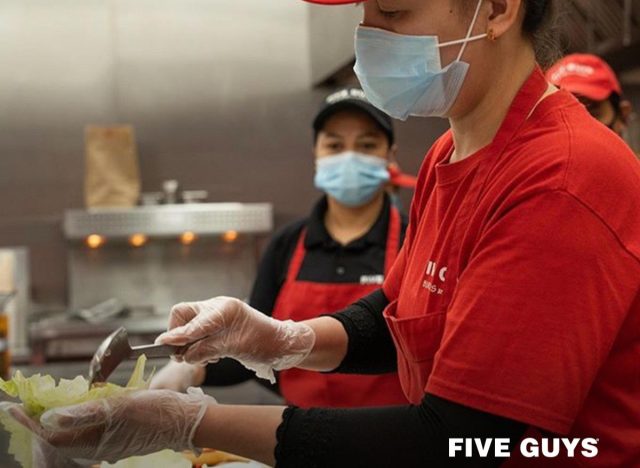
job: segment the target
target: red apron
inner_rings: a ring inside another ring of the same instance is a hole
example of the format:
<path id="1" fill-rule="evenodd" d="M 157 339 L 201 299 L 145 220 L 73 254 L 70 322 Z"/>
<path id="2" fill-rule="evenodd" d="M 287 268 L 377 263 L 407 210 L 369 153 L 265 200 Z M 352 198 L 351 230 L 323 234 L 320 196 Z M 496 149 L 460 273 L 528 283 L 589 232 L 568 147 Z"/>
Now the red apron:
<path id="1" fill-rule="evenodd" d="M 360 375 L 328 374 L 298 369 L 290 369 L 279 373 L 280 390 L 288 403 L 302 407 L 356 407 L 407 404 L 396 373 L 372 376 Z M 278 319 L 300 321 L 315 318 L 323 314 L 339 311 L 379 288 L 377 284 L 367 285 L 348 283 L 335 284 L 298 281 L 297 277 L 306 255 L 304 244 L 306 230 L 302 231 L 289 267 L 286 280 L 279 294 L 274 308 L 273 317 Z M 399 251 L 401 231 L 401 219 L 397 209 L 391 207 L 385 259 L 385 274 L 389 271 Z"/>

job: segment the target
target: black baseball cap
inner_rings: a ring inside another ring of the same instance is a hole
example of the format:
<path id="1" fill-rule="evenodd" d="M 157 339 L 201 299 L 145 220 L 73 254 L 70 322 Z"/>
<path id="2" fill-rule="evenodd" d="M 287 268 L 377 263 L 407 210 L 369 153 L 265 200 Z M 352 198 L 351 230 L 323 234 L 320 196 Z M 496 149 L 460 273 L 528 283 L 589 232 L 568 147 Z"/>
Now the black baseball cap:
<path id="1" fill-rule="evenodd" d="M 322 129 L 329 118 L 337 113 L 341 111 L 352 109 L 358 110 L 363 112 L 371 118 L 380 128 L 388 138 L 390 146 L 393 144 L 395 139 L 392 118 L 371 104 L 366 98 L 363 90 L 355 87 L 349 87 L 340 89 L 330 94 L 325 98 L 321 107 L 313 122 L 313 126 L 316 136 Z"/>

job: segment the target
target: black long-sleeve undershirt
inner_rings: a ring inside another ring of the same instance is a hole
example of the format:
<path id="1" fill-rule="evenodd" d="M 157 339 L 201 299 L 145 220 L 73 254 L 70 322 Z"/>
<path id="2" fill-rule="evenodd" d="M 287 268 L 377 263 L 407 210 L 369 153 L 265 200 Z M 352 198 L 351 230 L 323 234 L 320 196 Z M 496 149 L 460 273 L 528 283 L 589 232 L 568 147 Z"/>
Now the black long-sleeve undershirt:
<path id="1" fill-rule="evenodd" d="M 351 374 L 381 374 L 397 370 L 396 349 L 382 313 L 389 302 L 380 288 L 379 289 L 339 312 L 329 316 L 341 322 L 349 337 L 347 354 L 341 365 L 333 372 Z"/>
<path id="2" fill-rule="evenodd" d="M 493 457 L 483 458 L 476 456 L 469 458 L 460 453 L 454 458 L 449 458 L 449 438 L 508 438 L 513 447 L 525 433 L 526 426 L 521 423 L 479 411 L 427 394 L 420 405 L 357 409 L 311 409 L 287 408 L 277 433 L 276 468 L 381 468 L 396 467 L 411 468 L 470 467 L 486 468 L 500 466 L 506 459 Z"/>

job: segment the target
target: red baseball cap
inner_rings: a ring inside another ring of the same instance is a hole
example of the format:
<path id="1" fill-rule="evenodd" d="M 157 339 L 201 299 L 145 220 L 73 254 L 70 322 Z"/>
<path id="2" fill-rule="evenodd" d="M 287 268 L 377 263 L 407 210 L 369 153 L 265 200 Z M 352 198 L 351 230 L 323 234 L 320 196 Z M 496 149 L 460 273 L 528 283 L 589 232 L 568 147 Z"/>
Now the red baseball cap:
<path id="1" fill-rule="evenodd" d="M 562 89 L 595 101 L 602 101 L 608 99 L 612 93 L 622 94 L 621 86 L 614 72 L 606 62 L 597 56 L 589 54 L 574 54 L 564 57 L 547 71 L 547 79 L 553 84 Z"/>

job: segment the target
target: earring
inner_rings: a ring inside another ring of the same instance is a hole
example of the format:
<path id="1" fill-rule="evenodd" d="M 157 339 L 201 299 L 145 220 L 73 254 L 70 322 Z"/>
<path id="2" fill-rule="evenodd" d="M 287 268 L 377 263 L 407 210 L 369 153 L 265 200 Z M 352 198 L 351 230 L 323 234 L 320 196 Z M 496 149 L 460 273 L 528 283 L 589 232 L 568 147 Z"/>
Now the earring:
<path id="1" fill-rule="evenodd" d="M 489 28 L 487 31 L 487 36 L 489 40 L 493 42 L 497 40 L 497 37 L 493 28 Z"/>

